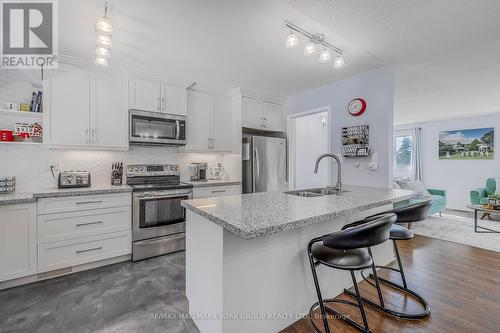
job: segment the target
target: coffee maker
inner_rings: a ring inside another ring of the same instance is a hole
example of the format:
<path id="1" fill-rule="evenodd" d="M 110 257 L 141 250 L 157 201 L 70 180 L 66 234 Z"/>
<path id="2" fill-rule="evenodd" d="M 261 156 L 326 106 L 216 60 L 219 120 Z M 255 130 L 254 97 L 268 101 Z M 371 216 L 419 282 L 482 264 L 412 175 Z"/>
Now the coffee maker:
<path id="1" fill-rule="evenodd" d="M 191 181 L 207 181 L 207 163 L 191 163 L 192 165 L 192 170 Z"/>

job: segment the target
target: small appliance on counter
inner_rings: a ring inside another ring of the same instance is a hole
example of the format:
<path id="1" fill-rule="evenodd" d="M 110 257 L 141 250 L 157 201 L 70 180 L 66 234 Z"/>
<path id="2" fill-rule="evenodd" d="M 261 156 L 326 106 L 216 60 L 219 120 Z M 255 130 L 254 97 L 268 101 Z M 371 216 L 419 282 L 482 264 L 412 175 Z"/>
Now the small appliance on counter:
<path id="1" fill-rule="evenodd" d="M 225 180 L 226 178 L 226 173 L 221 163 L 218 163 L 217 167 L 211 168 L 210 173 L 210 179 L 219 180 Z"/>
<path id="2" fill-rule="evenodd" d="M 207 163 L 191 163 L 192 165 L 192 170 L 191 181 L 207 181 L 207 170 L 208 166 Z"/>
<path id="3" fill-rule="evenodd" d="M 112 164 L 111 181 L 111 185 L 118 186 L 122 185 L 123 167 L 123 163 L 121 162 L 116 162 Z"/>
<path id="4" fill-rule="evenodd" d="M 60 171 L 58 179 L 58 188 L 62 189 L 67 188 L 74 188 L 91 187 L 91 177 L 89 171 L 79 170 L 75 171 L 71 170 L 69 171 Z"/>
<path id="5" fill-rule="evenodd" d="M 15 192 L 15 188 L 16 178 L 12 176 L 5 177 L 1 177 L 0 175 L 0 194 L 5 193 L 11 193 Z"/>

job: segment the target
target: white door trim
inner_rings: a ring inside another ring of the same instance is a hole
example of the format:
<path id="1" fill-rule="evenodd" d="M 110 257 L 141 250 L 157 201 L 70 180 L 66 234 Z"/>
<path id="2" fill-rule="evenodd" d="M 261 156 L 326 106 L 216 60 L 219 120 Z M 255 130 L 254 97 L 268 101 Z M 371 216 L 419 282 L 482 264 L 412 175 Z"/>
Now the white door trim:
<path id="1" fill-rule="evenodd" d="M 289 189 L 295 189 L 295 170 L 294 166 L 296 157 L 295 156 L 295 146 L 296 142 L 295 131 L 295 120 L 298 118 L 313 114 L 327 112 L 328 116 L 327 134 L 328 140 L 327 145 L 328 149 L 327 153 L 331 151 L 331 143 L 332 139 L 331 132 L 331 124 L 332 118 L 331 105 L 321 107 L 297 113 L 293 114 L 287 116 L 288 149 L 288 183 Z M 331 185 L 332 179 L 331 161 L 328 158 L 328 176 L 329 182 Z"/>

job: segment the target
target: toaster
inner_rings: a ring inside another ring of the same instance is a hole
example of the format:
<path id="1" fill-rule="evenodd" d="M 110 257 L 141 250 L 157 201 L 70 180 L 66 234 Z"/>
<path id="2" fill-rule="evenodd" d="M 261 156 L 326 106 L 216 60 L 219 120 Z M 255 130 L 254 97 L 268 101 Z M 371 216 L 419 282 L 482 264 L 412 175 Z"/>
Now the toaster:
<path id="1" fill-rule="evenodd" d="M 72 188 L 91 187 L 91 177 L 88 171 L 77 170 L 75 171 L 71 170 L 69 171 L 60 171 L 58 179 L 58 188 L 62 189 L 65 188 Z"/>

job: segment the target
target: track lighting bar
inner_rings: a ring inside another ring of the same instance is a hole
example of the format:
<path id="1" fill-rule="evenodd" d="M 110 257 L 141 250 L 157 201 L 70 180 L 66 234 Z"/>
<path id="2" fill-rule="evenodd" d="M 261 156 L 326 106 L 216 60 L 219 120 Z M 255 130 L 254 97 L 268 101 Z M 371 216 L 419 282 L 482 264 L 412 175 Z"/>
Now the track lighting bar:
<path id="1" fill-rule="evenodd" d="M 341 56 L 343 55 L 343 51 L 340 49 L 324 40 L 324 35 L 322 34 L 313 34 L 294 24 L 287 20 L 283 20 L 288 28 L 305 36 L 315 43 L 323 45 L 325 47 L 330 49 L 336 53 Z"/>

